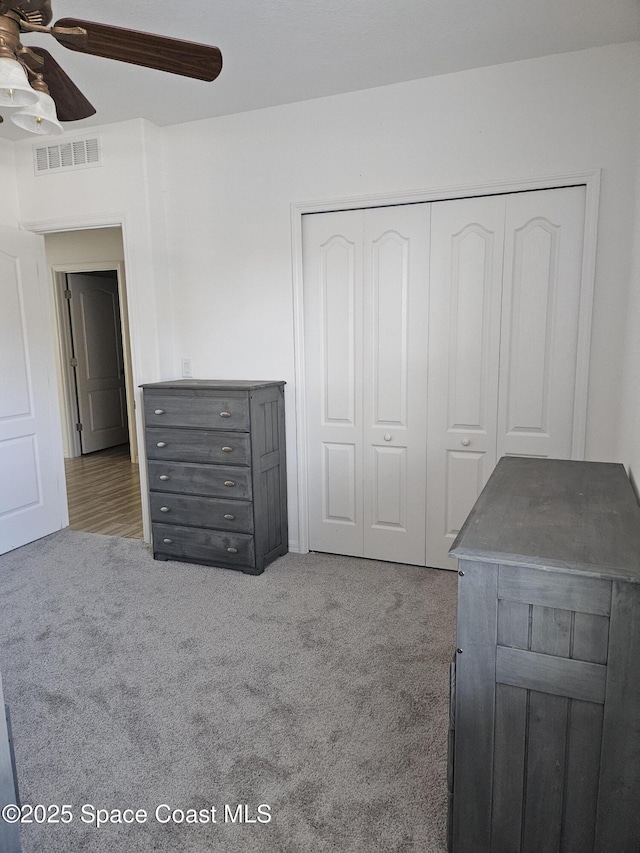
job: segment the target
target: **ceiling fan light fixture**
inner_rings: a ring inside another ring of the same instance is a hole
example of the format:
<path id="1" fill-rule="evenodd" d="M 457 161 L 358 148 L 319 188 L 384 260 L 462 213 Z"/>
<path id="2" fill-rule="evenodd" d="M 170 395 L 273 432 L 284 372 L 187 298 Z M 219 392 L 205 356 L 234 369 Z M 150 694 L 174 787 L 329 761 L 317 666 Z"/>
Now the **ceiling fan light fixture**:
<path id="1" fill-rule="evenodd" d="M 25 130 L 42 135 L 59 135 L 63 133 L 63 128 L 57 118 L 55 104 L 50 95 L 38 90 L 36 104 L 22 108 L 11 115 L 11 120 L 18 126 Z"/>
<path id="2" fill-rule="evenodd" d="M 36 104 L 38 100 L 38 94 L 30 85 L 25 70 L 17 60 L 0 55 L 0 107 L 24 107 Z"/>

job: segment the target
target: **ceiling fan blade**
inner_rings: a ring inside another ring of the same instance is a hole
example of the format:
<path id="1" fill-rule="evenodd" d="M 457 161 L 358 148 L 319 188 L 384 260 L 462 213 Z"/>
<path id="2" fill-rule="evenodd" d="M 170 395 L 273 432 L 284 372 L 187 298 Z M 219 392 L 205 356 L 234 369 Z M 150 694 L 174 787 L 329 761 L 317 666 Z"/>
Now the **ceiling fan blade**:
<path id="1" fill-rule="evenodd" d="M 66 47 L 76 51 L 130 63 L 188 77 L 211 82 L 218 76 L 222 67 L 222 55 L 217 47 L 200 44 L 108 25 L 68 18 L 56 21 L 56 25 L 64 28 L 79 27 L 87 31 L 88 36 L 86 45 L 81 46 L 66 38 L 64 34 L 53 33 L 57 40 Z"/>
<path id="2" fill-rule="evenodd" d="M 56 105 L 56 110 L 59 121 L 64 122 L 74 121 L 90 117 L 95 114 L 96 110 L 51 55 L 43 48 L 30 46 L 28 50 L 35 54 L 43 61 L 44 65 L 34 63 L 30 64 L 28 54 L 23 55 L 23 59 L 30 68 L 37 73 L 42 74 L 44 80 Z"/>

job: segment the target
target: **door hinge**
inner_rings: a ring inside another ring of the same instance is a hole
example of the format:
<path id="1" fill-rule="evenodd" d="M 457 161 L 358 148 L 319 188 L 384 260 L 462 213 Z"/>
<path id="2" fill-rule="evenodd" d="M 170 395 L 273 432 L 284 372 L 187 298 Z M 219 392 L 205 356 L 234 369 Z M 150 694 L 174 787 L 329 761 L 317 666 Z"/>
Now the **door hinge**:
<path id="1" fill-rule="evenodd" d="M 78 365 L 78 361 L 77 358 L 74 357 L 70 359 L 70 362 L 71 366 L 75 367 Z"/>
<path id="2" fill-rule="evenodd" d="M 63 291 L 64 298 L 69 300 L 72 298 L 72 294 L 71 290 L 67 290 L 69 289 Z"/>
<path id="3" fill-rule="evenodd" d="M 81 431 L 83 430 L 83 426 L 82 423 L 77 423 L 76 426 L 77 431 Z"/>

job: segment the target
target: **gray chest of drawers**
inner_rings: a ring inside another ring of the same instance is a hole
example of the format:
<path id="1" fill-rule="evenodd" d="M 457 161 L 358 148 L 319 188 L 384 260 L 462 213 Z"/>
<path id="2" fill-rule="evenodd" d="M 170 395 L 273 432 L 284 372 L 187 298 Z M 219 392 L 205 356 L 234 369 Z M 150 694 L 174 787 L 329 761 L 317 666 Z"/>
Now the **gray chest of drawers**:
<path id="1" fill-rule="evenodd" d="M 451 842 L 453 853 L 638 853 L 640 846 L 640 511 L 623 465 L 531 458 L 504 458 L 498 465 L 450 552 L 459 559 L 458 607 Z"/>
<path id="2" fill-rule="evenodd" d="M 154 557 L 161 560 L 175 560 L 236 569 L 249 574 L 260 574 L 269 563 L 288 551 L 283 382 L 178 380 L 143 385 L 146 443 Z"/>

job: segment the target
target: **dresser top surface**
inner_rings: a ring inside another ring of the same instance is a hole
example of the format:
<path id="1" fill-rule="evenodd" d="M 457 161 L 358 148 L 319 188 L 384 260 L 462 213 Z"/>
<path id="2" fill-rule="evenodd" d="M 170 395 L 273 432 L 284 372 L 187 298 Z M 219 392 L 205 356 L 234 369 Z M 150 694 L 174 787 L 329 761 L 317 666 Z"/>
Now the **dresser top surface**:
<path id="1" fill-rule="evenodd" d="M 486 562 L 539 567 L 640 583 L 640 508 L 623 466 L 618 464 L 518 457 L 504 457 L 498 464 L 453 544 L 449 554 L 457 558 Z"/>
<path id="2" fill-rule="evenodd" d="M 188 379 L 173 380 L 153 383 L 142 384 L 140 387 L 144 389 L 171 389 L 194 390 L 217 390 L 221 391 L 238 390 L 255 390 L 268 387 L 286 385 L 285 381 L 230 380 Z"/>

